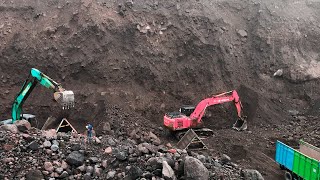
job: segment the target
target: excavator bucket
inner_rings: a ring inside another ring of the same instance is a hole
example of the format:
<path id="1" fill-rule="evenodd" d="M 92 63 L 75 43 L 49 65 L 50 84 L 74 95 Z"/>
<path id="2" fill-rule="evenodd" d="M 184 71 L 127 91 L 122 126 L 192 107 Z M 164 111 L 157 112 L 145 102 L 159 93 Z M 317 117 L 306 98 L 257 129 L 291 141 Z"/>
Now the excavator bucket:
<path id="1" fill-rule="evenodd" d="M 235 123 L 234 123 L 232 128 L 238 131 L 246 130 L 247 128 L 247 121 L 244 119 L 239 118 Z"/>
<path id="2" fill-rule="evenodd" d="M 63 109 L 69 109 L 74 107 L 74 95 L 73 91 L 63 91 L 61 92 L 55 92 L 54 94 L 54 98 L 57 102 L 61 104 Z"/>

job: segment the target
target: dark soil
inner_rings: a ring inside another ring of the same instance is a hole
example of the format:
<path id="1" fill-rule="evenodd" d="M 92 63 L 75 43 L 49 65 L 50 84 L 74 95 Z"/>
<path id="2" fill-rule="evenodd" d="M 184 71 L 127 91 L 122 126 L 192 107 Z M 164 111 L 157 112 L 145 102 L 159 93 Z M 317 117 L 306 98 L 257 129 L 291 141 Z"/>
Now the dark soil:
<path id="1" fill-rule="evenodd" d="M 279 140 L 296 142 L 302 138 L 314 143 L 319 129 L 309 126 L 319 121 L 319 93 L 320 61 L 319 57 L 320 33 L 320 3 L 313 1 L 295 1 L 223 0 L 219 1 L 201 0 L 193 2 L 157 0 L 149 1 L 123 1 L 101 0 L 93 1 L 89 0 L 5 1 L 0 2 L 0 107 L 0 119 L 10 119 L 12 101 L 33 66 L 62 84 L 64 88 L 75 92 L 76 108 L 70 111 L 62 111 L 58 104 L 52 101 L 51 91 L 39 86 L 34 91 L 24 105 L 24 113 L 36 114 L 39 128 L 50 115 L 60 119 L 65 117 L 80 131 L 84 131 L 85 123 L 92 122 L 98 131 L 102 121 L 110 121 L 112 128 L 153 128 L 160 132 L 164 113 L 178 110 L 181 104 L 194 104 L 211 95 L 235 89 L 239 92 L 244 108 L 244 112 L 248 117 L 248 131 L 236 132 L 230 128 L 236 119 L 236 113 L 232 103 L 210 107 L 204 120 L 207 127 L 215 129 L 215 136 L 207 141 L 212 153 L 226 153 L 236 162 L 246 167 L 257 169 L 268 179 L 280 179 L 282 173 L 274 161 L 275 141 Z M 279 69 L 283 69 L 283 75 L 279 77 L 272 76 Z M 290 115 L 289 110 L 297 110 L 299 117 Z M 163 135 L 163 140 L 172 141 Z"/>

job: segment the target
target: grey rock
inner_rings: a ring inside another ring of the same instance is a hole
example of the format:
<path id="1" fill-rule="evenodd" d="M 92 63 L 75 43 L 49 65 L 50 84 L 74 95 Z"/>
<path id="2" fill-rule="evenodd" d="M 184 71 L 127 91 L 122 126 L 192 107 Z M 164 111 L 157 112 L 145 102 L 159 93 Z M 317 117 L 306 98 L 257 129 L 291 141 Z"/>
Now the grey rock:
<path id="1" fill-rule="evenodd" d="M 299 111 L 295 110 L 290 110 L 288 111 L 290 115 L 295 116 L 297 116 L 299 113 Z"/>
<path id="2" fill-rule="evenodd" d="M 108 144 L 111 146 L 115 146 L 116 144 L 116 142 L 111 138 L 108 139 Z"/>
<path id="3" fill-rule="evenodd" d="M 83 179 L 86 180 L 91 180 L 92 178 L 91 179 L 91 174 L 87 173 L 83 176 Z"/>
<path id="4" fill-rule="evenodd" d="M 116 171 L 109 171 L 107 174 L 107 179 L 113 179 L 115 177 Z"/>
<path id="5" fill-rule="evenodd" d="M 78 169 L 82 172 L 86 171 L 86 166 L 84 165 L 80 166 L 76 169 Z"/>
<path id="6" fill-rule="evenodd" d="M 206 161 L 206 157 L 203 155 L 198 155 L 197 158 L 198 159 L 203 163 L 207 162 Z"/>
<path id="7" fill-rule="evenodd" d="M 94 170 L 95 169 L 91 166 L 87 166 L 86 169 L 86 173 L 92 174 Z"/>
<path id="8" fill-rule="evenodd" d="M 100 160 L 96 157 L 90 157 L 89 160 L 90 162 L 95 164 L 96 163 Z"/>
<path id="9" fill-rule="evenodd" d="M 55 169 L 54 168 L 51 162 L 44 162 L 44 169 L 49 172 L 51 172 Z"/>
<path id="10" fill-rule="evenodd" d="M 81 145 L 76 143 L 77 144 L 72 144 L 71 149 L 73 151 L 79 151 L 81 149 Z"/>
<path id="11" fill-rule="evenodd" d="M 223 153 L 221 160 L 222 164 L 226 164 L 230 162 L 231 160 L 231 159 L 228 155 L 224 154 Z"/>
<path id="12" fill-rule="evenodd" d="M 98 167 L 95 167 L 94 170 L 94 175 L 96 176 L 100 176 L 102 171 L 102 169 Z"/>
<path id="13" fill-rule="evenodd" d="M 184 171 L 185 179 L 188 180 L 208 180 L 209 178 L 209 172 L 207 168 L 202 164 L 202 162 L 195 158 L 188 156 L 187 156 L 184 163 Z"/>
<path id="14" fill-rule="evenodd" d="M 4 163 L 9 163 L 14 161 L 14 158 L 5 158 L 1 161 Z"/>
<path id="15" fill-rule="evenodd" d="M 139 167 L 133 166 L 129 169 L 128 174 L 125 178 L 127 180 L 135 180 L 140 177 L 141 177 L 143 173 L 141 169 Z"/>
<path id="16" fill-rule="evenodd" d="M 61 167 L 57 168 L 56 169 L 55 171 L 59 174 L 61 174 L 63 172 L 63 168 L 59 168 Z"/>
<path id="17" fill-rule="evenodd" d="M 122 161 L 126 160 L 128 155 L 127 154 L 127 153 L 123 151 L 118 149 L 114 149 L 112 153 L 113 153 L 118 160 Z"/>
<path id="18" fill-rule="evenodd" d="M 172 168 L 168 164 L 166 161 L 162 161 L 164 162 L 161 164 L 163 164 L 162 171 L 162 175 L 165 180 L 176 180 L 176 177 Z"/>
<path id="19" fill-rule="evenodd" d="M 0 125 L 0 129 L 4 130 L 5 131 L 10 131 L 12 133 L 18 133 L 19 132 L 17 126 L 14 124 L 6 124 L 1 126 Z"/>
<path id="20" fill-rule="evenodd" d="M 26 120 L 18 120 L 20 121 L 16 121 L 15 125 L 16 125 L 18 130 L 21 132 L 26 132 L 31 128 L 31 124 Z"/>
<path id="21" fill-rule="evenodd" d="M 148 159 L 146 164 L 150 166 L 151 166 L 152 170 L 159 169 L 162 167 L 162 159 L 158 157 L 152 157 Z"/>
<path id="22" fill-rule="evenodd" d="M 150 131 L 149 133 L 149 137 L 154 144 L 156 145 L 160 145 L 161 144 L 161 140 L 153 133 Z"/>
<path id="23" fill-rule="evenodd" d="M 107 160 L 103 160 L 102 163 L 101 163 L 103 168 L 106 168 L 108 165 Z"/>
<path id="24" fill-rule="evenodd" d="M 63 160 L 62 159 L 61 166 L 65 171 L 68 167 L 68 164 Z"/>
<path id="25" fill-rule="evenodd" d="M 283 74 L 283 69 L 279 69 L 272 75 L 275 77 L 281 77 Z"/>
<path id="26" fill-rule="evenodd" d="M 39 170 L 32 170 L 28 171 L 28 172 L 25 177 L 26 177 L 26 180 L 40 180 L 44 179 L 42 172 Z"/>
<path id="27" fill-rule="evenodd" d="M 65 178 L 69 176 L 69 173 L 67 171 L 63 171 L 59 177 L 61 179 Z"/>
<path id="28" fill-rule="evenodd" d="M 70 153 L 67 158 L 66 161 L 69 165 L 72 165 L 78 167 L 76 166 L 80 166 L 82 165 L 84 161 L 84 157 L 82 153 L 81 155 L 81 153 L 77 151 L 74 151 Z"/>
<path id="29" fill-rule="evenodd" d="M 104 122 L 103 127 L 102 125 L 102 130 L 105 132 L 110 132 L 111 131 L 111 127 L 109 122 Z"/>
<path id="30" fill-rule="evenodd" d="M 51 147 L 51 142 L 47 140 L 45 140 L 43 144 L 43 147 L 47 148 Z"/>
<path id="31" fill-rule="evenodd" d="M 247 32 L 244 30 L 238 30 L 237 34 L 238 32 L 238 36 L 239 35 L 242 37 L 247 37 Z"/>
<path id="32" fill-rule="evenodd" d="M 36 141 L 32 141 L 28 146 L 28 148 L 34 151 L 38 150 L 40 146 L 39 145 Z"/>
<path id="33" fill-rule="evenodd" d="M 149 151 L 145 146 L 144 148 L 143 144 L 139 144 L 138 147 L 138 151 L 143 154 L 148 154 L 149 152 Z"/>
<path id="34" fill-rule="evenodd" d="M 54 144 L 51 146 L 51 150 L 54 152 L 58 151 L 59 147 L 58 145 Z"/>
<path id="35" fill-rule="evenodd" d="M 240 171 L 242 172 L 240 173 L 241 175 L 244 179 L 245 180 L 264 180 L 264 179 L 259 171 L 251 169 L 245 169 Z"/>
<path id="36" fill-rule="evenodd" d="M 53 140 L 52 143 L 53 144 L 59 146 L 59 142 L 57 140 Z"/>
<path id="37" fill-rule="evenodd" d="M 129 160 L 128 161 L 132 163 L 137 162 L 137 158 L 135 157 L 131 157 L 127 159 Z"/>
<path id="38" fill-rule="evenodd" d="M 147 179 L 152 179 L 153 175 L 152 173 L 147 171 L 146 173 L 145 171 L 142 175 L 142 177 L 143 177 Z"/>

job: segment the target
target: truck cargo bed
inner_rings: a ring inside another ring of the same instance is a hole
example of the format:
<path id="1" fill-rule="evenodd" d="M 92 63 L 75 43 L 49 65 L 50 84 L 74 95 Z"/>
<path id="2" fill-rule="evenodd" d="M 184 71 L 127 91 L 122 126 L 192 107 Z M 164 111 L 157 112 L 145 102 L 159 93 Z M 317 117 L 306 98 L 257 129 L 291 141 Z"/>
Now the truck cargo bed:
<path id="1" fill-rule="evenodd" d="M 302 141 L 300 141 L 300 149 L 298 150 L 294 149 L 291 147 L 279 141 L 277 141 L 276 146 L 276 155 L 275 159 L 278 164 L 279 162 L 279 165 L 294 174 L 293 175 L 293 176 L 297 176 L 306 180 L 320 180 L 320 164 L 319 160 L 315 159 L 316 157 L 320 157 L 320 153 L 318 148 Z"/>

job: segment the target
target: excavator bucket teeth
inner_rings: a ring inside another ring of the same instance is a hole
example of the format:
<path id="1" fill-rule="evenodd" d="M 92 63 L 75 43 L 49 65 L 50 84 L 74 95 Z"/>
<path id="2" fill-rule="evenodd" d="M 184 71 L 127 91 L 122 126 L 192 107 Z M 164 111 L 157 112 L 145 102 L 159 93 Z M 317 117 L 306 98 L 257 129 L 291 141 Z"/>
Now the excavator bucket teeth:
<path id="1" fill-rule="evenodd" d="M 54 98 L 57 102 L 61 104 L 63 109 L 69 109 L 74 107 L 74 95 L 73 91 L 61 91 L 63 92 L 58 92 L 54 93 Z"/>
<path id="2" fill-rule="evenodd" d="M 247 121 L 243 119 L 238 119 L 234 125 L 233 124 L 233 129 L 237 130 L 238 131 L 242 131 L 247 129 Z"/>

